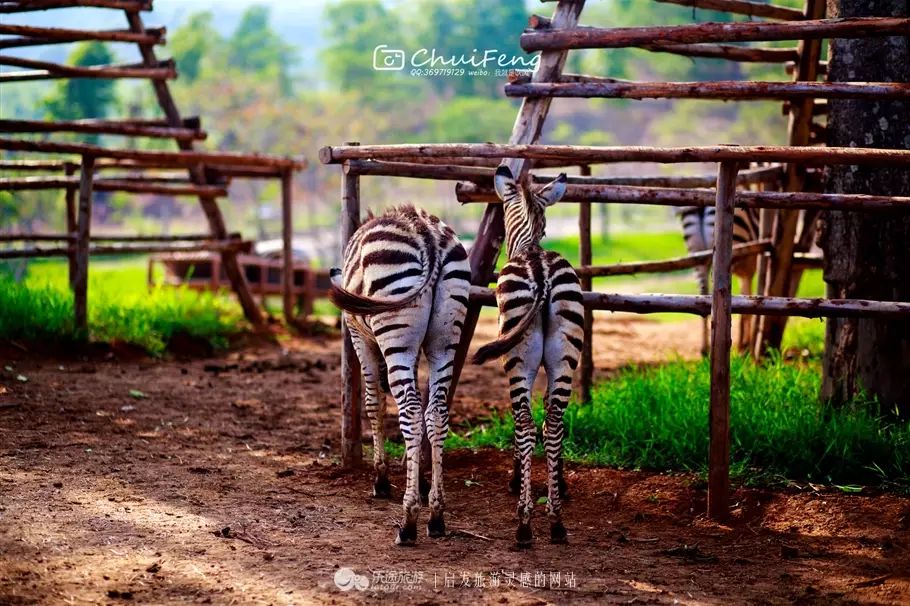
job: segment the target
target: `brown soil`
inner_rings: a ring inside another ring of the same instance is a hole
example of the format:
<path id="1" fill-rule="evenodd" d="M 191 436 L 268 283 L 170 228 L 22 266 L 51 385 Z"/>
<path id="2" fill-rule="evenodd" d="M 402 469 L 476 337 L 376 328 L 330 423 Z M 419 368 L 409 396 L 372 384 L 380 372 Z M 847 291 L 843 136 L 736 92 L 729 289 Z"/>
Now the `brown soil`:
<path id="1" fill-rule="evenodd" d="M 888 494 L 849 495 L 808 487 L 780 492 L 738 488 L 730 526 L 705 521 L 705 491 L 690 477 L 569 466 L 570 500 L 565 513 L 571 544 L 550 546 L 542 506 L 535 517 L 536 543 L 530 552 L 513 550 L 514 499 L 506 492 L 510 455 L 493 451 L 451 453 L 446 460 L 449 537 L 433 540 L 420 536 L 416 548 L 398 548 L 392 542 L 401 505 L 370 498 L 370 471 L 344 473 L 337 464 L 338 340 L 287 339 L 282 346 L 258 344 L 214 359 L 153 361 L 113 352 L 78 357 L 38 355 L 8 345 L 0 353 L 0 604 L 188 603 L 243 604 L 375 603 L 385 601 L 426 604 L 662 603 L 703 604 L 752 603 L 910 603 L 910 499 Z M 649 364 L 672 355 L 696 356 L 700 335 L 699 323 L 662 324 L 618 316 L 598 323 L 598 363 L 603 372 L 632 361 Z M 454 420 L 477 417 L 505 404 L 506 387 L 500 372 L 493 367 L 467 371 Z M 339 568 L 350 568 L 371 586 L 342 592 L 333 581 Z M 535 489 L 544 493 L 543 465 L 535 462 Z M 481 332 L 489 337 L 495 328 L 485 320 Z"/>

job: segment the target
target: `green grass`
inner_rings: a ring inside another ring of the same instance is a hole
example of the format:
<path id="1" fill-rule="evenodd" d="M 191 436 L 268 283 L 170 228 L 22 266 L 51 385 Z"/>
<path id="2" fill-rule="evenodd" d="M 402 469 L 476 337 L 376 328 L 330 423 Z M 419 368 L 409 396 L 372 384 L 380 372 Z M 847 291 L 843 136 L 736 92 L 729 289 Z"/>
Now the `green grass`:
<path id="1" fill-rule="evenodd" d="M 244 323 L 239 307 L 228 297 L 216 294 L 164 287 L 147 288 L 145 275 L 146 269 L 143 259 L 94 260 L 90 268 L 88 305 L 90 338 L 94 341 L 122 341 L 141 346 L 153 355 L 162 355 L 172 337 L 181 334 L 204 340 L 217 348 L 226 347 L 228 337 L 242 329 Z M 0 270 L 0 338 L 48 341 L 67 343 L 77 341 L 80 336 L 73 325 L 73 299 L 67 283 L 67 265 L 61 262 L 49 261 L 29 263 L 25 279 L 18 283 L 7 273 Z"/>
<path id="2" fill-rule="evenodd" d="M 910 421 L 890 423 L 870 415 L 868 403 L 859 397 L 851 406 L 835 409 L 818 402 L 819 378 L 817 368 L 784 364 L 778 358 L 760 366 L 744 358 L 734 358 L 731 371 L 731 462 L 735 474 L 765 481 L 774 477 L 841 485 L 895 484 L 903 489 L 910 489 Z M 566 412 L 566 458 L 584 463 L 625 468 L 704 472 L 708 446 L 707 411 L 709 388 L 709 363 L 675 361 L 659 367 L 626 369 L 613 379 L 598 386 L 589 405 L 570 404 Z M 448 438 L 447 447 L 481 447 L 510 448 L 513 426 L 511 415 L 494 414 L 488 422 Z M 534 417 L 540 427 L 544 414 L 539 401 L 534 408 Z"/>
<path id="3" fill-rule="evenodd" d="M 608 241 L 604 242 L 598 238 L 592 238 L 592 260 L 594 265 L 604 265 L 625 262 L 657 260 L 686 255 L 686 249 L 681 230 L 667 232 L 643 233 L 621 233 L 612 235 Z M 543 242 L 544 248 L 559 252 L 574 265 L 579 263 L 579 236 L 571 236 L 562 238 L 545 238 Z"/>

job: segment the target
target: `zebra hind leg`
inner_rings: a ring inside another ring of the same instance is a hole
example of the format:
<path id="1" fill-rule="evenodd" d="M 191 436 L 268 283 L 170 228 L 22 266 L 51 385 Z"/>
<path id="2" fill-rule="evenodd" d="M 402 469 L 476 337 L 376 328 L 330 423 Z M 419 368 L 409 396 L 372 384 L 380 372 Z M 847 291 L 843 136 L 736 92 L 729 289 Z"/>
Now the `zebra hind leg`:
<path id="1" fill-rule="evenodd" d="M 450 361 L 436 365 L 431 361 L 429 392 L 430 396 L 425 414 L 425 424 L 431 451 L 432 474 L 431 485 L 428 495 L 428 502 L 430 509 L 430 516 L 427 526 L 428 536 L 435 538 L 445 536 L 446 529 L 444 520 L 445 498 L 443 482 L 443 446 L 448 433 L 448 394 L 452 378 Z"/>
<path id="2" fill-rule="evenodd" d="M 373 460 L 375 475 L 373 490 L 373 497 L 386 499 L 391 498 L 391 485 L 388 475 L 389 471 L 387 457 L 385 450 L 385 430 L 384 426 L 385 404 L 385 396 L 382 389 L 383 376 L 385 372 L 385 365 L 375 343 L 367 339 L 352 329 L 351 334 L 352 343 L 360 361 L 364 380 L 364 407 L 370 423 L 373 442 Z"/>
<path id="3" fill-rule="evenodd" d="M 406 464 L 406 482 L 403 500 L 403 510 L 404 518 L 395 541 L 399 545 L 414 545 L 417 537 L 417 522 L 420 506 L 419 485 L 420 457 L 424 431 L 421 401 L 416 382 L 417 348 L 409 346 L 385 346 L 384 351 L 389 370 L 389 383 L 399 411 L 399 422 L 405 444 Z M 380 342 L 381 348 L 387 344 Z"/>
<path id="4" fill-rule="evenodd" d="M 531 462 L 536 440 L 536 430 L 531 411 L 531 399 L 534 380 L 540 365 L 542 337 L 538 331 L 532 331 L 525 342 L 516 347 L 509 355 L 505 364 L 506 370 L 509 378 L 510 396 L 515 424 L 515 443 L 520 481 L 517 510 L 518 522 L 516 533 L 516 543 L 519 549 L 530 548 L 533 542 L 531 523 L 534 501 L 531 489 Z"/>

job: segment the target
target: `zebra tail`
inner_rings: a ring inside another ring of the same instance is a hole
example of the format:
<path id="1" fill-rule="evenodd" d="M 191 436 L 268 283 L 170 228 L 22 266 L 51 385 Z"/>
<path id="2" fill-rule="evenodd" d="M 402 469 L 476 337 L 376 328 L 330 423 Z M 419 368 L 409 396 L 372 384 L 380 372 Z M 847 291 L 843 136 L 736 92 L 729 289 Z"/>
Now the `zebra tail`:
<path id="1" fill-rule="evenodd" d="M 532 307 L 524 317 L 508 333 L 481 347 L 473 356 L 471 360 L 473 364 L 481 365 L 490 360 L 501 357 L 513 349 L 520 341 L 532 323 L 540 314 L 546 297 L 541 292 L 535 299 Z"/>
<path id="2" fill-rule="evenodd" d="M 329 293 L 330 300 L 340 309 L 356 315 L 374 315 L 380 313 L 400 310 L 410 304 L 421 295 L 430 279 L 428 279 L 417 288 L 403 298 L 392 300 L 371 298 L 348 291 L 341 284 L 342 269 L 332 268 L 330 272 L 331 286 Z"/>

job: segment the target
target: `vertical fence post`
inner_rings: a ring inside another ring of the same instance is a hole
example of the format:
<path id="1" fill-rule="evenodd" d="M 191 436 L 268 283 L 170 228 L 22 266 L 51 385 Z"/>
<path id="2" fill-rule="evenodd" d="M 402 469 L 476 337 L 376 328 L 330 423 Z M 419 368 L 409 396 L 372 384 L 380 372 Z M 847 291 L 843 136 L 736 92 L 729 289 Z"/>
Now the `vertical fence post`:
<path id="1" fill-rule="evenodd" d="M 281 175 L 282 215 L 283 254 L 282 277 L 282 294 L 283 312 L 286 324 L 290 326 L 296 322 L 293 296 L 294 284 L 294 262 L 292 245 L 293 231 L 293 201 L 292 196 L 293 174 L 290 169 L 284 169 Z"/>
<path id="2" fill-rule="evenodd" d="M 65 192 L 66 218 L 66 231 L 69 236 L 73 236 L 77 233 L 76 187 L 72 185 L 67 185 Z M 70 288 L 74 288 L 76 270 L 75 265 L 76 249 L 74 240 L 70 239 L 67 244 L 68 252 L 68 276 Z M 67 162 L 64 167 L 65 175 L 69 177 L 75 174 L 76 167 L 72 162 Z"/>
<path id="3" fill-rule="evenodd" d="M 757 273 L 757 283 L 755 293 L 761 296 L 765 294 L 768 276 L 769 265 L 770 261 L 768 253 L 763 252 L 758 256 Z M 773 230 L 774 218 L 774 210 L 764 208 L 759 210 L 760 222 L 760 234 L 758 238 L 767 240 L 771 239 Z M 761 316 L 754 316 L 751 328 L 751 333 L 749 342 L 752 354 L 757 360 L 761 355 L 761 346 L 759 343 L 761 340 Z M 763 186 L 759 185 L 760 192 L 764 190 Z"/>
<path id="4" fill-rule="evenodd" d="M 359 362 L 351 341 L 349 330 L 342 315 L 342 355 L 341 359 L 342 387 L 342 464 L 347 467 L 359 465 L 362 461 L 361 426 L 361 374 Z M 343 263 L 347 243 L 360 225 L 360 176 L 345 171 L 342 177 L 342 187 L 341 258 Z M 356 146 L 359 142 L 350 142 L 345 145 Z"/>
<path id="5" fill-rule="evenodd" d="M 594 366 L 593 361 L 593 311 L 586 306 L 583 317 L 583 328 L 584 336 L 581 357 L 580 390 L 581 401 L 588 404 L 591 400 L 591 396 Z M 590 266 L 592 262 L 591 217 L 591 202 L 580 203 L 579 224 L 579 266 Z M 593 291 L 593 281 L 589 274 L 580 278 L 582 291 Z M 580 165 L 580 172 L 581 176 L 591 176 L 591 171 L 590 165 Z"/>
<path id="6" fill-rule="evenodd" d="M 715 237 L 713 261 L 713 271 L 711 363 L 711 382 L 709 420 L 710 442 L 709 450 L 708 517 L 719 522 L 728 516 L 729 473 L 730 356 L 732 342 L 731 291 L 731 279 L 734 201 L 738 167 L 736 162 L 723 162 L 719 167 L 717 183 Z"/>
<path id="7" fill-rule="evenodd" d="M 488 204 L 480 223 L 476 239 L 469 254 L 472 277 L 472 284 L 487 287 L 490 281 L 505 237 L 502 204 Z M 532 144 L 538 142 L 550 105 L 551 97 L 525 97 L 522 102 L 509 139 L 509 144 Z M 456 354 L 448 400 L 450 407 L 454 399 L 460 377 L 481 311 L 481 304 L 469 303 L 461 334 L 461 338 Z M 543 51 L 532 77 L 532 82 L 548 82 L 557 81 L 564 67 L 568 50 Z M 551 27 L 564 29 L 575 28 L 586 0 L 559 0 L 551 20 Z M 532 164 L 527 159 L 513 158 L 504 160 L 511 170 L 517 181 L 522 182 Z"/>
<path id="8" fill-rule="evenodd" d="M 75 325 L 77 331 L 84 336 L 88 335 L 87 308 L 88 276 L 89 263 L 90 229 L 92 203 L 93 177 L 95 158 L 89 155 L 83 155 L 81 161 L 81 169 L 78 201 L 77 238 L 75 244 L 75 268 L 73 282 Z"/>

